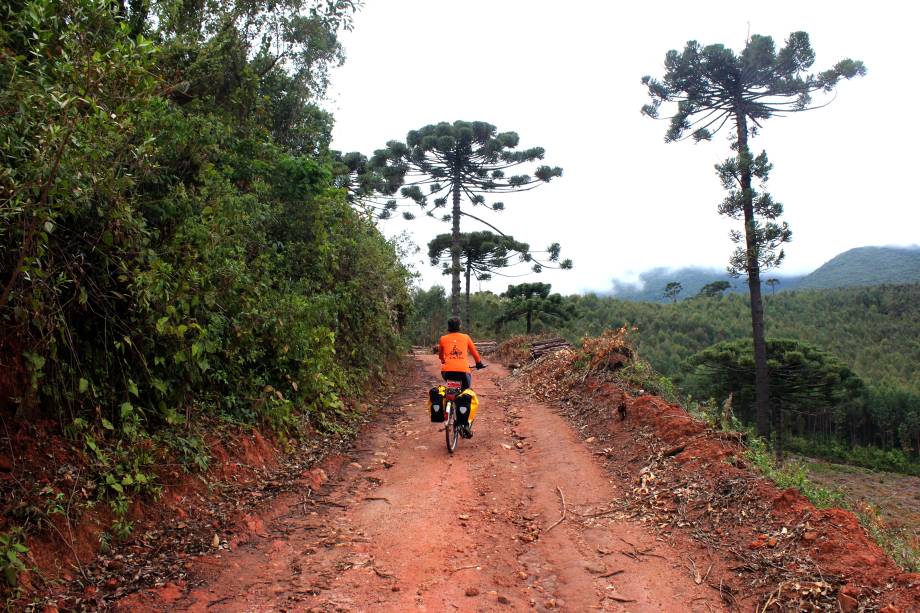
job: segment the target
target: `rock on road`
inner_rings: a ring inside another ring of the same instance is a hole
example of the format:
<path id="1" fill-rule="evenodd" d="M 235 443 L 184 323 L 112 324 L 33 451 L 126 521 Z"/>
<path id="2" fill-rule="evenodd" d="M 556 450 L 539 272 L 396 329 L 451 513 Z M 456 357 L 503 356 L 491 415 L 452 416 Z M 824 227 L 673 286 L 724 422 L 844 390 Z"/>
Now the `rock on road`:
<path id="1" fill-rule="evenodd" d="M 308 505 L 296 497 L 276 501 L 256 537 L 221 556 L 202 577 L 204 582 L 186 593 L 148 593 L 121 604 L 123 610 L 260 611 L 710 611 L 724 610 L 717 590 L 694 581 L 684 554 L 656 537 L 650 529 L 611 510 L 622 488 L 633 487 L 609 474 L 570 424 L 546 405 L 528 400 L 498 364 L 474 374 L 474 387 L 482 400 L 472 440 L 461 439 L 456 453 L 448 456 L 440 424 L 429 423 L 426 390 L 439 380 L 436 355 L 413 356 L 411 384 L 397 394 L 359 438 L 352 453 Z"/>

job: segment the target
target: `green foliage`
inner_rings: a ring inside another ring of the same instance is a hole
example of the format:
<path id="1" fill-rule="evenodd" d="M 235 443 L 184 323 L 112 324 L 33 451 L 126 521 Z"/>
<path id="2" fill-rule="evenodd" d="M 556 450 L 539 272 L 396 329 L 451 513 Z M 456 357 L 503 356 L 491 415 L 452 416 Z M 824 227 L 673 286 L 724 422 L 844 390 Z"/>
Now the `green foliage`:
<path id="1" fill-rule="evenodd" d="M 731 284 L 727 281 L 714 281 L 703 286 L 696 296 L 710 298 L 722 296 L 724 292 L 730 288 Z M 775 281 L 775 279 L 771 279 L 770 281 Z M 768 280 L 768 286 L 770 283 Z"/>
<path id="2" fill-rule="evenodd" d="M 495 271 L 530 259 L 530 248 L 528 244 L 517 241 L 511 236 L 498 235 L 488 231 L 469 232 L 460 234 L 461 253 L 461 266 L 468 276 L 480 281 L 489 280 Z M 452 236 L 445 233 L 437 236 L 428 243 L 428 255 L 432 266 L 440 266 L 444 275 L 452 274 L 450 263 Z"/>
<path id="3" fill-rule="evenodd" d="M 799 461 L 787 461 L 780 465 L 776 465 L 765 441 L 751 433 L 745 454 L 746 458 L 766 477 L 771 480 L 782 489 L 795 488 L 819 508 L 828 508 L 832 507 L 847 508 L 846 500 L 841 492 L 824 488 L 813 483 L 808 478 L 806 465 Z"/>
<path id="4" fill-rule="evenodd" d="M 332 118 L 314 105 L 326 87 L 327 69 L 343 58 L 336 32 L 349 26 L 355 3 L 295 0 L 263 4 L 242 0 L 223 3 L 65 1 L 34 0 L 3 6 L 0 34 L 0 348 L 4 367 L 22 376 L 4 377 L 1 398 L 13 398 L 18 418 L 53 417 L 86 449 L 99 495 L 116 513 L 112 534 L 122 539 L 132 531 L 126 512 L 136 495 L 157 496 L 156 465 L 170 452 L 188 469 L 206 469 L 210 460 L 199 432 L 217 422 L 261 423 L 287 436 L 315 428 L 333 429 L 352 416 L 343 398 L 357 395 L 402 350 L 401 329 L 409 312 L 408 279 L 395 243 L 386 240 L 367 217 L 354 209 L 336 180 L 336 160 L 328 148 Z"/>
<path id="5" fill-rule="evenodd" d="M 657 119 L 662 103 L 677 105 L 664 141 L 669 142 L 683 139 L 688 133 L 697 141 L 709 139 L 728 123 L 736 129 L 731 145 L 735 153 L 715 168 L 727 195 L 719 207 L 718 213 L 743 222 L 743 231 L 732 230 L 729 237 L 737 246 L 729 260 L 728 273 L 734 277 L 746 275 L 749 287 L 755 368 L 757 432 L 763 436 L 779 424 L 771 424 L 768 375 L 760 281 L 761 271 L 778 266 L 785 256 L 781 246 L 792 238 L 786 222 L 778 222 L 784 207 L 762 189 L 772 168 L 765 151 L 754 157 L 748 145 L 749 138 L 756 135 L 767 118 L 807 110 L 812 104 L 811 94 L 817 91 L 832 92 L 840 80 L 865 75 L 865 68 L 861 62 L 846 59 L 819 75 L 807 74 L 816 59 L 806 32 L 794 32 L 778 52 L 771 36 L 751 35 L 740 55 L 718 43 L 704 47 L 695 41 L 688 42 L 682 53 L 672 49 L 665 56 L 666 73 L 661 81 L 644 76 L 641 82 L 647 87 L 651 102 L 641 109 L 644 114 Z"/>
<path id="6" fill-rule="evenodd" d="M 864 420 L 864 386 L 862 380 L 837 358 L 809 344 L 792 340 L 767 339 L 767 353 L 771 390 L 771 400 L 783 413 L 786 427 L 797 433 L 832 430 L 836 435 L 844 426 Z M 685 378 L 686 389 L 698 397 L 721 399 L 732 393 L 736 414 L 749 423 L 753 420 L 754 390 L 754 363 L 752 342 L 748 339 L 718 343 L 690 357 L 685 364 L 689 373 Z"/>
<path id="7" fill-rule="evenodd" d="M 385 149 L 377 150 L 363 167 L 360 154 L 351 154 L 349 169 L 356 167 L 372 178 L 353 179 L 350 174 L 346 185 L 359 185 L 357 197 L 367 199 L 360 191 L 365 186 L 385 196 L 395 195 L 398 190 L 401 197 L 413 201 L 433 217 L 436 210 L 447 207 L 450 198 L 450 212 L 441 219 L 452 223 L 450 252 L 451 296 L 451 312 L 454 317 L 460 317 L 461 231 L 461 216 L 469 217 L 497 230 L 494 226 L 462 207 L 461 200 L 465 197 L 471 208 L 482 206 L 494 211 L 504 210 L 504 203 L 498 202 L 486 203 L 486 196 L 529 190 L 562 175 L 562 168 L 540 165 L 533 169 L 533 174 L 506 175 L 508 171 L 543 160 L 544 148 L 518 149 L 519 137 L 515 132 L 498 133 L 496 126 L 480 121 L 456 121 L 452 124 L 445 122 L 410 131 L 405 142 L 389 141 Z M 397 205 L 394 199 L 382 207 L 381 216 L 386 218 Z M 551 262 L 558 259 L 559 247 L 556 243 L 549 248 Z M 571 261 L 563 261 L 559 267 L 571 268 Z"/>
<path id="8" fill-rule="evenodd" d="M 787 440 L 787 446 L 791 451 L 807 456 L 818 457 L 853 466 L 858 466 L 874 470 L 894 472 L 920 476 L 920 459 L 912 459 L 901 449 L 896 448 L 888 449 L 883 449 L 879 447 L 859 445 L 851 446 L 840 440 L 834 439 L 817 439 L 793 436 Z"/>
<path id="9" fill-rule="evenodd" d="M 810 291 L 786 291 L 766 298 L 765 321 L 774 335 L 810 344 L 839 357 L 866 385 L 859 401 L 834 411 L 835 420 L 798 422 L 793 418 L 786 425 L 801 429 L 809 438 L 836 439 L 846 446 L 874 446 L 887 449 L 899 448 L 910 457 L 917 457 L 920 442 L 920 348 L 912 340 L 920 336 L 920 285 Z M 638 350 L 655 368 L 684 388 L 689 385 L 683 363 L 693 355 L 717 343 L 747 338 L 750 333 L 749 304 L 744 295 L 730 294 L 718 300 L 702 299 L 687 300 L 674 304 L 624 301 L 590 295 L 566 297 L 576 308 L 576 317 L 563 326 L 564 334 L 573 342 L 585 335 L 596 335 L 609 326 L 633 325 L 638 327 Z M 713 389 L 711 394 L 720 400 L 729 394 L 727 389 L 717 392 Z"/>
<path id="10" fill-rule="evenodd" d="M 781 292 L 766 298 L 766 323 L 775 336 L 809 344 L 823 353 L 833 354 L 841 367 L 847 368 L 866 384 L 861 394 L 825 413 L 826 421 L 789 413 L 786 427 L 814 441 L 818 449 L 828 449 L 835 440 L 844 448 L 860 447 L 899 450 L 914 463 L 920 451 L 920 346 L 913 341 L 920 336 L 920 285 Z M 576 343 L 586 336 L 599 336 L 606 328 L 626 326 L 639 328 L 632 336 L 643 359 L 680 389 L 691 390 L 685 363 L 692 356 L 716 344 L 750 337 L 749 304 L 745 295 L 729 294 L 717 299 L 691 299 L 672 304 L 628 301 L 588 294 L 563 297 L 561 302 L 571 308 L 572 318 L 567 321 L 549 320 L 547 326 Z M 472 294 L 471 308 L 474 321 L 491 321 L 500 316 L 508 301 L 489 292 Z M 442 298 L 413 314 L 414 330 L 445 318 L 448 306 L 442 289 L 433 288 Z M 523 319 L 506 322 L 498 335 L 499 340 L 524 332 L 527 323 Z M 705 401 L 711 395 L 721 402 L 730 390 L 712 389 L 710 394 L 694 392 L 693 396 Z M 490 338 L 496 331 L 480 327 L 474 330 L 474 339 Z M 431 324 L 438 334 L 412 341 L 420 344 L 434 342 L 444 326 Z M 536 317 L 534 331 L 548 329 Z M 893 459 L 888 465 L 893 469 L 900 464 Z M 657 389 L 646 382 L 645 389 Z"/>
<path id="11" fill-rule="evenodd" d="M 534 317 L 551 322 L 565 322 L 573 317 L 573 308 L 558 294 L 550 294 L 551 285 L 543 283 L 525 283 L 516 285 L 509 285 L 507 290 L 502 296 L 506 301 L 501 315 L 495 320 L 496 326 L 500 327 L 506 323 L 524 318 L 526 325 L 526 333 L 530 334 L 533 330 Z"/>
<path id="12" fill-rule="evenodd" d="M 663 296 L 670 299 L 673 303 L 677 301 L 677 297 L 683 289 L 681 282 L 668 282 L 663 291 Z"/>
<path id="13" fill-rule="evenodd" d="M 15 528 L 7 532 L 0 534 L 0 572 L 2 572 L 4 579 L 8 586 L 15 587 L 18 585 L 18 574 L 26 569 L 23 557 L 27 555 L 29 550 L 23 543 L 23 535 L 21 529 Z"/>
<path id="14" fill-rule="evenodd" d="M 413 307 L 409 323 L 406 328 L 405 333 L 410 343 L 417 345 L 433 345 L 447 330 L 447 321 L 449 317 L 449 305 L 446 293 L 442 286 L 433 286 L 428 290 L 414 288 L 412 292 Z"/>
<path id="15" fill-rule="evenodd" d="M 740 55 L 720 44 L 702 46 L 696 41 L 689 41 L 682 52 L 670 49 L 665 56 L 665 75 L 661 81 L 646 75 L 641 81 L 647 87 L 651 102 L 643 107 L 643 114 L 657 118 L 662 103 L 677 103 L 676 113 L 670 117 L 670 126 L 666 136 L 667 141 L 679 140 L 689 133 L 696 140 L 708 140 L 732 118 L 744 118 L 754 125 L 775 115 L 805 110 L 812 105 L 812 94 L 819 91 L 831 92 L 841 80 L 864 75 L 866 70 L 862 62 L 844 59 L 828 70 L 817 74 L 807 74 L 816 59 L 808 34 L 800 31 L 791 33 L 784 47 L 777 52 L 772 36 L 751 35 Z"/>

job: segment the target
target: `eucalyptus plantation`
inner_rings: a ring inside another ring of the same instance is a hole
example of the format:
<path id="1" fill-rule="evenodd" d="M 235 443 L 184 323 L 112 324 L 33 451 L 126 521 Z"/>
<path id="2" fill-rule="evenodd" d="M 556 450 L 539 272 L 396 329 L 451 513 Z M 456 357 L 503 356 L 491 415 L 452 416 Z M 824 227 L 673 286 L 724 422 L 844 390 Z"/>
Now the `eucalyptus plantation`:
<path id="1" fill-rule="evenodd" d="M 767 193 L 755 191 L 753 184 L 754 178 L 765 184 L 771 167 L 764 152 L 755 157 L 749 147 L 749 139 L 758 133 L 764 120 L 814 108 L 812 96 L 815 92 L 831 93 L 841 80 L 864 75 L 866 71 L 862 62 L 845 58 L 829 70 L 815 74 L 808 72 L 816 59 L 806 32 L 794 32 L 778 52 L 771 36 L 751 36 L 740 55 L 720 44 L 702 46 L 696 41 L 688 41 L 682 53 L 672 49 L 665 56 L 665 76 L 661 81 L 645 75 L 642 80 L 652 101 L 641 109 L 644 114 L 657 119 L 662 103 L 677 103 L 664 141 L 673 142 L 692 137 L 695 141 L 708 140 L 728 124 L 734 128 L 732 142 L 733 156 L 715 168 L 729 194 L 719 207 L 719 213 L 743 221 L 744 232 L 733 231 L 730 238 L 738 245 L 727 268 L 732 275 L 747 275 L 750 293 L 753 347 L 755 364 L 756 420 L 758 435 L 768 435 L 770 431 L 770 400 L 760 275 L 761 271 L 779 265 L 784 257 L 781 245 L 792 238 L 788 225 L 777 221 L 784 208 Z"/>
<path id="2" fill-rule="evenodd" d="M 434 210 L 451 206 L 450 212 L 442 218 L 452 223 L 451 242 L 451 313 L 458 318 L 460 314 L 460 284 L 462 250 L 460 226 L 461 217 L 468 217 L 484 224 L 503 235 L 494 225 L 470 212 L 470 208 L 479 206 L 496 211 L 505 208 L 501 201 L 487 202 L 486 197 L 529 190 L 562 175 L 562 168 L 539 164 L 529 174 L 517 171 L 520 167 L 540 161 L 544 156 L 544 148 L 538 147 L 518 150 L 519 138 L 515 132 L 498 132 L 496 127 L 485 122 L 454 121 L 430 125 L 408 132 L 406 142 L 389 141 L 386 148 L 375 151 L 368 163 L 369 170 L 382 177 L 388 193 L 396 194 L 395 185 L 401 185 L 400 195 L 413 201 L 433 216 Z M 469 208 L 462 207 L 464 197 L 469 204 Z"/>

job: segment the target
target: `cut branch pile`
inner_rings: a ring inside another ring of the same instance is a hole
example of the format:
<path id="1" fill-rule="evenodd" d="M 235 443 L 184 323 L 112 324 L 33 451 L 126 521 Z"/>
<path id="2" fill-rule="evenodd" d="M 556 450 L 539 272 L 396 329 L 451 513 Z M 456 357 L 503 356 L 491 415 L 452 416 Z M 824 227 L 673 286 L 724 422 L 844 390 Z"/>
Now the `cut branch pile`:
<path id="1" fill-rule="evenodd" d="M 630 361 L 633 357 L 635 352 L 628 337 L 629 331 L 625 326 L 615 330 L 606 330 L 600 337 L 592 338 L 585 338 L 583 346 L 584 352 L 590 359 L 590 367 L 592 371 L 600 369 L 613 371 L 619 369 Z"/>

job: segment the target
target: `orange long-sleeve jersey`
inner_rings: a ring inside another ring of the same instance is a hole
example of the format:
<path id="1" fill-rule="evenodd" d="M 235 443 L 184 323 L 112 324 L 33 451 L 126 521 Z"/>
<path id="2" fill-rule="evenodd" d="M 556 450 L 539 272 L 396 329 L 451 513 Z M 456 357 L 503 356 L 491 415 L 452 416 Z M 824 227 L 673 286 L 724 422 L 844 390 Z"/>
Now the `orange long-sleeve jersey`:
<path id="1" fill-rule="evenodd" d="M 441 337 L 439 343 L 439 357 L 442 364 L 441 372 L 470 372 L 468 360 L 468 352 L 471 353 L 477 363 L 483 361 L 472 340 L 467 334 L 457 332 L 447 334 Z"/>

